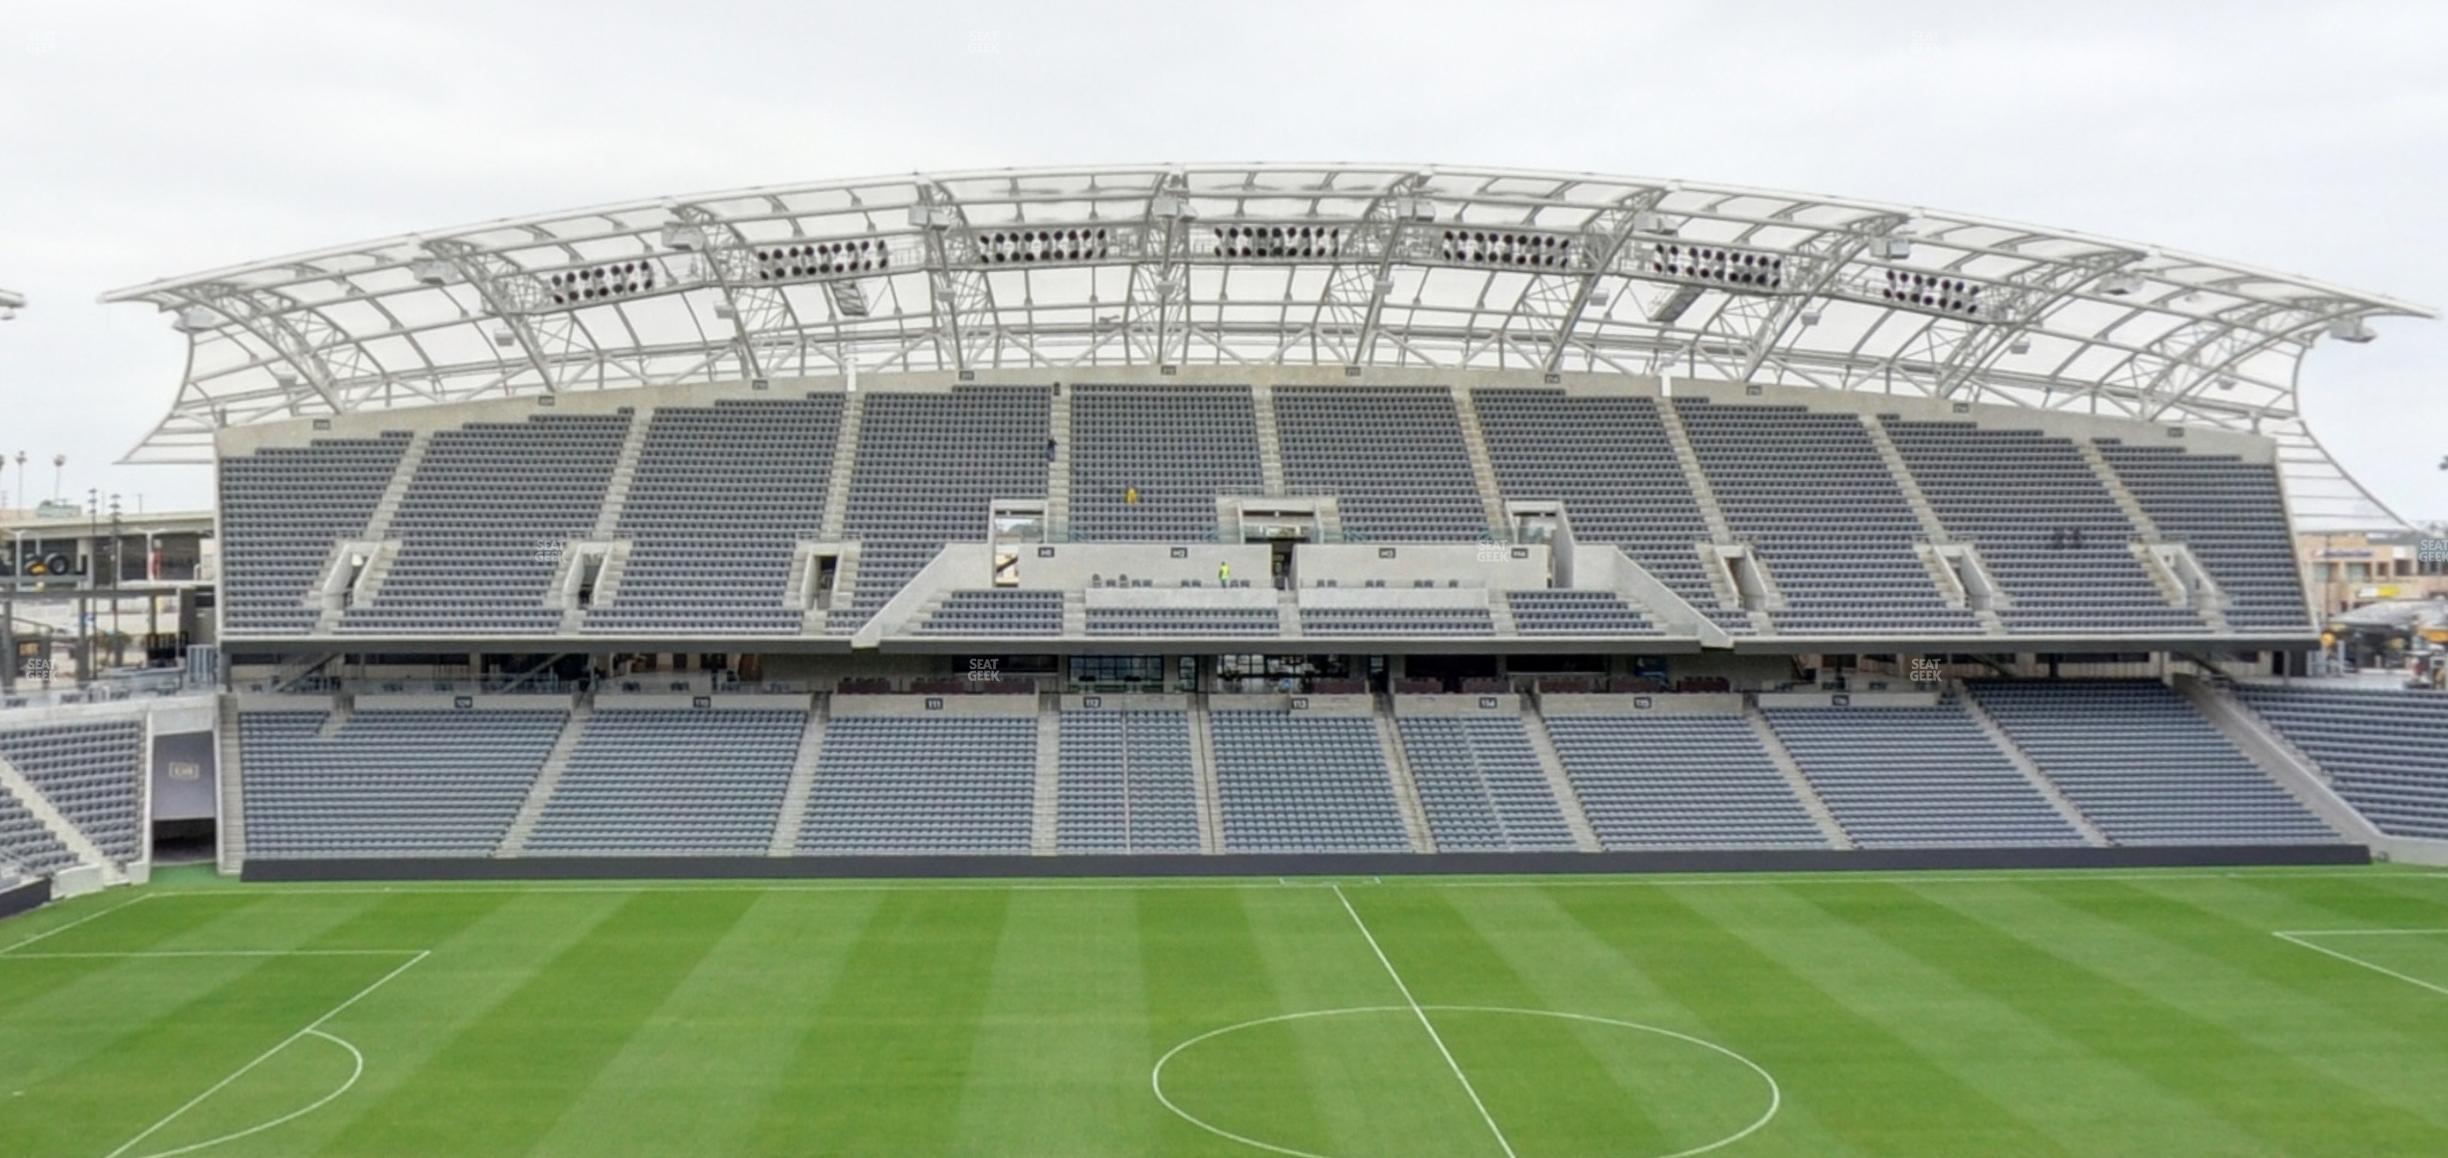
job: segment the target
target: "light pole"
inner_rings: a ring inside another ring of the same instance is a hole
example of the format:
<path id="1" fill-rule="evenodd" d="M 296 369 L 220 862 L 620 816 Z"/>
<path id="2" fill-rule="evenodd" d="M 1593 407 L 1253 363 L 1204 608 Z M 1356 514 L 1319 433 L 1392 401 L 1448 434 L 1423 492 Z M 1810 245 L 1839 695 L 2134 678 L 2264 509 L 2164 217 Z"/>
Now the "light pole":
<path id="1" fill-rule="evenodd" d="M 109 576 L 110 627 L 113 650 L 113 667 L 125 667 L 124 639 L 120 632 L 118 591 L 123 578 L 121 523 L 121 496 L 115 492 L 109 496 L 109 507 L 111 518 L 111 562 Z"/>

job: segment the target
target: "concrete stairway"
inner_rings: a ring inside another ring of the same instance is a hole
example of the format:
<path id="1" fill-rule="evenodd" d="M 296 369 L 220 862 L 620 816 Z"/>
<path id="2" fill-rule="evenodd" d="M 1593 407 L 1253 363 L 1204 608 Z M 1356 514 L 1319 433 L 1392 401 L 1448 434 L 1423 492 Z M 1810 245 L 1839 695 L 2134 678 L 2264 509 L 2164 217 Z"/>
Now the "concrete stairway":
<path id="1" fill-rule="evenodd" d="M 830 694 L 817 692 L 795 756 L 792 773 L 770 842 L 767 855 L 771 857 L 784 857 L 796 854 L 798 835 L 803 828 L 825 736 L 830 724 Z"/>
<path id="2" fill-rule="evenodd" d="M 2087 464 L 2143 541 L 2153 543 L 2164 541 L 2155 523 L 2094 442 L 2088 439 L 2076 439 L 2075 445 Z"/>
<path id="3" fill-rule="evenodd" d="M 375 507 L 362 537 L 367 540 L 379 541 L 389 538 L 391 525 L 404 501 L 405 495 L 430 446 L 432 431 L 418 431 L 412 437 L 397 465 L 393 476 Z"/>
<path id="4" fill-rule="evenodd" d="M 1579 851 L 1602 852 L 1604 847 L 1595 834 L 1577 792 L 1562 762 L 1543 718 L 1535 712 L 1525 711 L 1521 718 L 1530 746 L 1539 761 L 1549 787 L 1561 807 L 1567 827 Z"/>
<path id="5" fill-rule="evenodd" d="M 566 771 L 570 759 L 592 713 L 591 705 L 581 702 L 574 706 L 530 789 L 528 795 L 494 854 L 498 858 L 514 858 L 524 855 L 526 845 Z"/>
<path id="6" fill-rule="evenodd" d="M 1903 457 L 1877 416 L 1864 413 L 1858 417 L 1868 437 L 1911 508 L 1920 526 L 1924 541 L 1931 543 L 1944 543 L 1952 541 L 1945 527 L 1935 512 Z"/>
<path id="7" fill-rule="evenodd" d="M 631 416 L 631 422 L 617 457 L 591 537 L 597 540 L 609 539 L 616 533 L 639 464 L 654 410 L 654 407 L 637 407 Z"/>
<path id="8" fill-rule="evenodd" d="M 852 390 L 845 395 L 828 483 L 826 504 L 823 515 L 821 539 L 838 543 L 843 537 L 863 413 L 864 394 Z"/>
<path id="9" fill-rule="evenodd" d="M 1376 699 L 1376 709 L 1373 718 L 1406 834 L 1413 852 L 1430 853 L 1436 851 L 1432 833 L 1427 821 L 1413 771 L 1393 717 L 1390 698 L 1381 694 Z"/>
<path id="10" fill-rule="evenodd" d="M 1455 384 L 1451 392 L 1491 536 L 1497 541 L 1511 541 L 1511 529 L 1497 477 L 1476 410 L 1474 398 L 1469 388 Z"/>
<path id="11" fill-rule="evenodd" d="M 79 828 L 59 811 L 38 788 L 4 757 L 0 757 L 0 794 L 13 796 L 55 839 L 77 858 L 80 864 L 99 866 L 108 885 L 125 884 L 128 880 L 124 867 L 114 862 Z"/>
<path id="12" fill-rule="evenodd" d="M 1736 541 L 1708 478 L 1700 463 L 1678 411 L 1669 398 L 1660 398 L 1656 408 L 1665 432 L 1714 542 L 1727 545 Z"/>
<path id="13" fill-rule="evenodd" d="M 1755 703 L 1746 700 L 1744 711 L 1747 720 L 1773 763 L 1832 846 L 1841 850 L 1858 847 L 1838 821 Z"/>
<path id="14" fill-rule="evenodd" d="M 235 875 L 242 870 L 246 852 L 242 754 L 237 703 L 235 695 L 223 695 L 218 698 L 218 717 L 216 730 L 218 815 L 216 826 L 218 871 L 224 875 Z"/>
<path id="15" fill-rule="evenodd" d="M 1032 801 L 1031 854 L 1037 856 L 1051 856 L 1057 852 L 1060 772 L 1060 696 L 1056 693 L 1040 693 L 1036 735 L 1035 778 Z"/>
<path id="16" fill-rule="evenodd" d="M 1046 495 L 1046 538 L 1052 542 L 1068 542 L 1072 452 L 1071 392 L 1057 386 L 1050 397 L 1049 425 L 1055 453 L 1047 468 Z"/>
<path id="17" fill-rule="evenodd" d="M 1195 787 L 1195 804 L 1202 855 L 1215 855 L 1223 850 L 1220 800 L 1213 758 L 1212 719 L 1205 694 L 1192 696 L 1189 723 L 1192 734 L 1192 764 Z"/>
<path id="18" fill-rule="evenodd" d="M 1990 741 L 2072 827 L 2093 847 L 2107 847 L 2113 842 L 2059 789 L 1968 690 L 1959 685 L 1953 690 L 1964 709 Z"/>
<path id="19" fill-rule="evenodd" d="M 1255 429 L 1259 450 L 1264 495 L 1280 497 L 1288 493 L 1270 385 L 1260 384 L 1251 387 Z"/>
<path id="20" fill-rule="evenodd" d="M 2323 769 L 2305 753 L 2234 696 L 2199 679 L 2179 675 L 2171 684 L 2200 714 L 2270 778 L 2346 839 L 2391 853 L 2397 859 L 2436 864 L 2448 858 L 2448 849 L 2424 848 L 2440 842 L 2413 842 L 2387 836 L 2335 791 Z"/>

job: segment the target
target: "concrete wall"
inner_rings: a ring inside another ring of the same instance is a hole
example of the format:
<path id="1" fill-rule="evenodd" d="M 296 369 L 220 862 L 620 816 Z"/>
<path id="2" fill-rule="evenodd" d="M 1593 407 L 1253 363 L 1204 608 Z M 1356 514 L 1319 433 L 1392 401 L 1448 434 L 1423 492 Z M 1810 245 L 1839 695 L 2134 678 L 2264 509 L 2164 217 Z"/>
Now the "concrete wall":
<path id="1" fill-rule="evenodd" d="M 1657 694 L 1653 695 L 1561 693 L 1539 696 L 1540 711 L 1546 716 L 1651 714 L 1658 715 L 1740 715 L 1743 710 L 1743 698 L 1738 694 Z"/>
<path id="2" fill-rule="evenodd" d="M 623 710 L 808 711 L 813 707 L 810 697 L 805 695 L 747 694 L 727 694 L 715 695 L 602 693 L 595 698 L 594 707 L 597 712 Z"/>
<path id="3" fill-rule="evenodd" d="M 509 859 L 249 860 L 243 871 L 247 881 L 393 881 L 430 880 L 899 878 L 1234 877 L 1413 875 L 1864 871 L 1868 872 L 2365 864 L 2370 852 L 2358 844 L 2303 846 L 2157 847 L 1918 850 L 1812 850 L 1522 853 L 1071 856 L 944 856 L 632 858 L 536 857 Z"/>
<path id="4" fill-rule="evenodd" d="M 1156 588 L 1178 588 L 1184 580 L 1195 580 L 1212 588 L 1218 583 L 1218 564 L 1229 563 L 1234 581 L 1250 581 L 1255 589 L 1270 588 L 1270 551 L 1265 545 L 1189 544 L 1062 543 L 1024 545 L 1018 567 L 1019 586 L 1024 588 L 1089 589 L 1093 576 L 1112 581 L 1120 576 L 1153 581 Z M 991 557 L 987 576 L 976 585 L 985 586 L 991 582 Z"/>
<path id="5" fill-rule="evenodd" d="M 1388 589 L 1409 589 L 1419 580 L 1430 580 L 1440 587 L 1452 580 L 1464 587 L 1523 589 L 1548 587 L 1552 572 L 1549 545 L 1412 544 L 1399 546 L 1361 543 L 1299 545 L 1294 550 L 1293 572 L 1304 588 L 1330 579 L 1346 588 L 1381 580 Z"/>
<path id="6" fill-rule="evenodd" d="M 353 697 L 353 710 L 358 712 L 381 711 L 436 711 L 469 710 L 483 712 L 516 711 L 568 711 L 572 706 L 572 697 L 566 695 L 480 694 L 464 695 L 438 694 L 372 694 Z"/>
<path id="7" fill-rule="evenodd" d="M 1038 698 L 1033 695 L 1003 694 L 956 694 L 943 696 L 895 695 L 836 695 L 832 700 L 830 713 L 833 718 L 860 717 L 943 716 L 977 718 L 1034 717 L 1038 712 Z"/>
<path id="8" fill-rule="evenodd" d="M 1517 716 L 1521 714 L 1521 696 L 1512 693 L 1480 694 L 1407 694 L 1394 696 L 1394 711 L 1397 716 Z"/>

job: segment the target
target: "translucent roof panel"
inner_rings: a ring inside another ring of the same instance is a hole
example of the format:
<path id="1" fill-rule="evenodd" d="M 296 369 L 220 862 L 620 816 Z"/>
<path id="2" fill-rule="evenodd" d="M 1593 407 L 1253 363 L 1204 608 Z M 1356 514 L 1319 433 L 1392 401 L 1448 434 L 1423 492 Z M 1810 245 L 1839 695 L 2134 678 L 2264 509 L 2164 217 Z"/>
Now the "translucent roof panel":
<path id="1" fill-rule="evenodd" d="M 2135 243 L 1921 208 L 1683 181 L 1412 165 L 1256 164 L 1116 167 L 906 175 L 674 197 L 419 233 L 169 279 L 105 296 L 167 310 L 195 347 L 171 410 L 129 456 L 138 461 L 206 460 L 215 428 L 305 414 L 550 392 L 768 376 L 1147 363 L 1320 364 L 1677 374 L 2072 409 L 2267 433 L 2296 432 L 2302 354 L 2327 336 L 2363 339 L 2374 316 L 2432 316 L 2432 310 L 2289 275 Z"/>

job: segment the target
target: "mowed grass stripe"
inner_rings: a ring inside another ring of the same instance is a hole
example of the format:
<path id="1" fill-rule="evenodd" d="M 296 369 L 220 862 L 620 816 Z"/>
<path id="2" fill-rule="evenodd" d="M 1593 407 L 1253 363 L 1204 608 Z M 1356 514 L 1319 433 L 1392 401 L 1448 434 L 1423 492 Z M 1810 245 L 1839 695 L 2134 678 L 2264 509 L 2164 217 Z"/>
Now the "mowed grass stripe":
<path id="1" fill-rule="evenodd" d="M 32 977 L 66 978 L 0 1019 L 0 1072 L 8 1075 L 9 1098 L 0 1103 L 0 1137 L 24 1138 L 28 1153 L 103 1153 L 122 1144 L 406 960 L 396 955 L 325 959 L 284 956 L 141 957 L 46 959 L 12 954 L 0 960 L 0 990 Z M 236 898 L 235 905 L 210 905 L 182 911 L 178 905 L 137 905 L 45 940 L 26 952 L 155 952 L 226 940 L 219 924 L 256 913 L 259 899 Z M 375 903 L 357 898 L 338 908 L 300 915 L 276 949 L 302 946 Z M 40 1119 L 25 1128 L 11 1119 L 22 1113 Z"/>
<path id="2" fill-rule="evenodd" d="M 873 895 L 828 897 L 762 893 L 648 1016 L 533 1151 L 541 1155 L 739 1153 L 772 1091 L 850 954 L 863 937 L 879 899 Z"/>
<path id="3" fill-rule="evenodd" d="M 958 1101 L 969 1078 L 974 1039 L 996 963 L 995 950 L 1010 901 L 1009 892 L 912 893 L 882 893 L 860 936 L 805 1023 L 788 1062 L 771 1085 L 741 1153 L 757 1155 L 909 1155 L 949 1153 Z"/>
<path id="4" fill-rule="evenodd" d="M 1676 997 L 1545 892 L 1519 893 L 1470 890 L 1446 892 L 1449 901 L 1537 996 L 1540 1008 L 1615 1017 L 1685 1033 L 1751 1054 L 1751 1045 L 1734 1040 Z M 1868 1158 L 1815 1120 L 1810 1104 L 1787 1098 L 1766 1131 L 1745 1140 L 1741 1153 L 1810 1153 L 1816 1158 Z M 1632 908 L 1646 903 L 1643 893 L 1626 891 L 1621 901 Z M 1638 924 L 1638 915 L 1626 912 L 1623 920 Z"/>
<path id="5" fill-rule="evenodd" d="M 1284 1012 L 1288 1008 L 1260 951 L 1257 931 L 1240 893 L 1150 889 L 1130 896 L 1138 933 L 1146 1063 L 1149 1067 L 1175 1046 L 1209 1030 Z M 1282 1083 L 1266 1082 L 1256 1091 L 1240 1084 L 1261 1075 L 1228 1067 L 1200 1067 L 1194 1054 L 1177 1072 L 1174 1093 L 1203 1109 L 1235 1110 L 1240 1100 L 1264 1098 L 1263 1122 L 1290 1138 L 1321 1138 L 1326 1132 L 1315 1085 L 1307 1080 Z M 1157 1106 L 1151 1094 L 1141 1113 L 1154 1117 L 1156 1142 L 1138 1153 L 1174 1155 L 1249 1154 L 1254 1152 L 1193 1127 Z M 1275 1067 L 1300 1066 L 1300 1059 L 1276 1059 Z"/>
<path id="6" fill-rule="evenodd" d="M 1065 894 L 1015 893 L 1005 914 L 965 1086 L 958 1108 L 953 1153 L 1033 1158 L 1064 1158 L 1093 1153 L 1154 1154 L 1152 1104 L 1144 1076 L 1152 1061 L 1145 1035 L 1147 1016 L 1139 931 L 1132 896 L 1113 892 Z"/>
<path id="7" fill-rule="evenodd" d="M 466 1029 L 485 1020 L 558 957 L 617 911 L 621 897 L 537 898 L 513 894 L 477 897 L 412 894 L 382 898 L 400 905 L 403 919 L 434 935 L 429 956 L 370 999 L 351 1008 L 330 1027 L 360 1047 L 369 1061 L 365 1076 L 346 1097 L 273 1133 L 248 1140 L 250 1157 L 348 1153 L 340 1140 L 362 1116 L 383 1111 L 384 1103 L 398 1091 L 424 1079 L 426 1067 Z M 482 1130 L 471 1127 L 463 1135 L 481 1151 Z"/>
<path id="8" fill-rule="evenodd" d="M 2172 924 L 2202 919 L 2196 907 L 2130 885 L 2108 890 L 2049 894 L 2010 884 L 2003 892 L 2040 902 L 2010 907 L 2011 921 L 1992 918 L 2000 899 L 1916 894 L 1970 920 L 1950 933 L 1961 950 L 2012 959 L 2020 966 L 2020 990 L 2036 1015 L 2051 1018 L 2098 1050 L 2226 1112 L 2235 1122 L 2292 1154 L 2448 1153 L 2448 1133 L 2379 1092 L 2392 1077 L 2352 1062 L 2337 1066 L 2320 1043 L 2352 1023 L 2288 983 L 2256 977 L 2244 963 L 2290 948 L 2275 938 L 2236 926 L 2196 949 Z M 1923 947 L 1937 955 L 1935 937 Z"/>
<path id="9" fill-rule="evenodd" d="M 1550 894 L 1563 909 L 1717 1030 L 1716 1039 L 1745 1053 L 1778 1077 L 1790 1101 L 1811 1108 L 1819 1125 L 1842 1142 L 1869 1154 L 1980 1155 L 1986 1157 L 2075 1154 L 2003 1103 L 1977 1090 L 1945 1066 L 1827 992 L 1807 970 L 1790 967 L 1707 915 L 1700 890 L 1658 890 L 1642 905 L 1595 890 L 1559 889 Z M 1810 1144 L 1787 1135 L 1774 1138 L 1784 1154 L 1815 1154 Z"/>
<path id="10" fill-rule="evenodd" d="M 552 959 L 526 970 L 525 982 L 478 1019 L 463 1024 L 442 1048 L 327 1146 L 329 1154 L 522 1153 L 540 1139 L 624 1042 L 752 902 L 747 896 L 677 897 L 650 894 L 623 902 Z"/>
<path id="11" fill-rule="evenodd" d="M 2044 903 L 2004 894 L 1960 911 L 1939 906 L 1903 886 L 1881 884 L 1839 894 L 1794 890 L 1794 899 L 1874 944 L 1872 967 L 1892 968 L 1898 992 L 1929 995 L 1918 1016 L 1958 1036 L 1954 1066 L 1961 1071 L 2001 1069 L 1993 1084 L 2001 1100 L 2017 1105 L 2074 1149 L 2127 1154 L 2299 1154 L 2301 1139 L 2240 1102 L 2231 1076 L 2285 1061 L 2117 982 L 2029 947 L 2001 932 L 2025 926 Z M 1899 1020 L 1915 1016 L 1910 1006 L 1894 1011 Z"/>
<path id="12" fill-rule="evenodd" d="M 2448 1002 L 2428 991 L 2317 954 L 2270 935 L 2266 928 L 2227 916 L 2213 899 L 2198 903 L 2149 888 L 2128 885 L 2126 895 L 2064 899 L 2057 908 L 2130 937 L 2150 937 L 2167 948 L 2156 956 L 2162 967 L 2134 977 L 2135 986 L 2161 984 L 2171 968 L 2190 980 L 2170 990 L 2169 1003 L 2234 1027 L 2268 1052 L 2283 1056 L 2324 1082 L 2359 1095 L 2352 1121 L 2374 1139 L 2421 1138 L 2437 1153 L 2448 1152 L 2448 1060 L 2437 1048 L 2448 1036 Z M 2086 942 L 2066 945 L 2063 953 L 2094 958 L 2101 971 L 2125 971 L 2133 966 L 2104 952 L 2117 935 L 2086 931 Z"/>
<path id="13" fill-rule="evenodd" d="M 1759 950 L 1810 976 L 1822 990 L 2012 1112 L 2068 1151 L 2095 1154 L 2111 1138 L 2115 1152 L 2142 1154 L 2278 1155 L 2282 1153 L 2148 1072 L 2124 1065 L 2048 1019 L 2032 1016 L 2023 996 L 1988 983 L 1993 974 L 2011 991 L 2020 965 L 2013 958 L 1931 957 L 1905 943 L 1925 937 L 1943 940 L 1966 919 L 1876 883 L 1845 889 L 1776 889 L 1694 897 L 1691 902 Z M 1991 910 L 1994 919 L 2013 921 L 2010 905 Z"/>
<path id="14" fill-rule="evenodd" d="M 1587 1023 L 1431 1010 L 1429 1015 L 1518 1154 L 1669 1153 L 1724 1136 L 1693 1137 L 1666 1129 L 1650 1112 L 1692 1095 L 1669 1077 L 1677 1061 L 1706 1062 L 1706 1058 L 1682 1053 L 1660 1040 L 1626 1039 L 1636 1031 Z M 1351 890 L 1350 898 L 1422 1005 L 1474 1005 L 1577 1013 L 1598 1011 L 1555 1008 L 1457 907 L 1449 891 L 1379 888 Z"/>
<path id="15" fill-rule="evenodd" d="M 311 904 L 282 930 L 272 911 L 249 907 L 225 922 L 199 930 L 185 944 L 278 946 L 304 953 L 383 949 L 354 956 L 281 958 L 297 966 L 339 971 L 333 976 L 354 978 L 355 986 L 339 999 L 300 1014 L 296 1022 L 283 1028 L 291 1034 L 378 983 L 387 988 L 406 973 L 385 983 L 381 978 L 411 963 L 416 954 L 396 951 L 396 946 L 438 944 L 512 899 L 507 897 L 483 903 L 436 906 L 405 898 L 357 897 L 344 904 Z M 170 1149 L 226 1137 L 298 1111 L 346 1081 L 354 1065 L 345 1047 L 317 1039 L 299 1039 L 186 1110 L 141 1143 L 141 1153 Z M 299 1124 L 282 1126 L 279 1133 L 247 1138 L 248 1145 L 266 1153 L 303 1153 L 312 1139 Z M 180 1095 L 191 1099 L 235 1072 L 236 1066 L 218 1072 L 183 1075 Z M 345 1013 L 323 1029 L 355 1048 L 356 1026 Z M 191 962 L 148 959 L 133 964 L 174 968 Z M 150 1124 L 130 1123 L 129 1134 Z M 377 1063 L 371 1055 L 365 1061 L 370 1073 Z M 256 1061 L 252 1054 L 239 1067 Z"/>
<path id="16" fill-rule="evenodd" d="M 1323 1134 L 1285 1138 L 1271 1111 L 1272 1098 L 1236 1108 L 1233 1120 L 1216 1124 L 1249 1135 L 1297 1149 L 1338 1156 L 1385 1154 L 1503 1158 L 1498 1141 L 1335 892 L 1326 887 L 1300 887 L 1239 893 L 1283 1013 L 1384 1006 L 1389 1012 L 1301 1019 L 1253 1029 L 1199 1048 L 1221 1052 L 1199 1057 L 1184 1073 L 1213 1072 L 1224 1061 L 1249 1074 L 1257 1089 L 1279 1089 L 1287 1078 L 1313 1087 Z"/>

